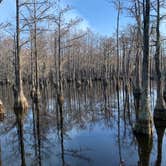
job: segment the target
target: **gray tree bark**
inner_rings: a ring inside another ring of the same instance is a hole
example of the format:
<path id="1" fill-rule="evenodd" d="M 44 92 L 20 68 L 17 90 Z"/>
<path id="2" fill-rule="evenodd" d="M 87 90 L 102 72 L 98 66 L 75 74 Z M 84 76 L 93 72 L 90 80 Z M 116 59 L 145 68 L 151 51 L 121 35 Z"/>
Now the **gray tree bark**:
<path id="1" fill-rule="evenodd" d="M 21 71 L 20 52 L 21 48 L 20 43 L 20 30 L 19 23 L 20 25 L 19 10 L 19 0 L 16 0 L 16 55 L 15 78 L 15 90 L 14 101 L 15 99 L 14 104 L 14 110 L 17 116 L 21 116 L 19 118 L 21 117 L 23 112 L 27 110 L 28 106 L 28 104 L 27 100 L 24 95 L 22 86 Z"/>
<path id="2" fill-rule="evenodd" d="M 148 77 L 149 71 L 149 37 L 150 11 L 150 0 L 143 0 L 143 19 L 144 23 L 143 40 L 143 54 L 142 73 L 142 83 L 141 102 L 141 107 L 139 108 L 138 115 L 138 119 L 135 126 L 135 132 L 138 133 L 142 134 L 151 135 L 152 133 L 152 118 L 150 110 L 148 93 L 149 91 L 149 75 Z"/>
<path id="3" fill-rule="evenodd" d="M 166 108 L 163 96 L 163 86 L 162 86 L 163 84 L 161 72 L 160 65 L 161 67 L 160 62 L 161 64 L 160 59 L 161 52 L 160 49 L 161 51 L 160 38 L 160 28 L 159 30 L 160 26 L 160 0 L 157 0 L 157 16 L 156 33 L 156 46 L 155 61 L 155 65 L 157 77 L 157 97 L 156 104 L 154 112 L 154 118 L 161 119 L 165 119 L 166 121 Z"/>

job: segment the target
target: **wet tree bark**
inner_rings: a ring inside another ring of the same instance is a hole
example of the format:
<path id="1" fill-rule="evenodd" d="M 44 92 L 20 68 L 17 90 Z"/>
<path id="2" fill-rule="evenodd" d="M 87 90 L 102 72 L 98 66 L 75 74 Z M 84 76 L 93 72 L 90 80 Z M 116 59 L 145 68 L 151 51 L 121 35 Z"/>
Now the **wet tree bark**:
<path id="1" fill-rule="evenodd" d="M 162 147 L 164 134 L 166 126 L 166 125 L 165 121 L 161 121 L 156 119 L 154 119 L 154 122 L 157 133 L 157 159 L 155 165 L 156 166 L 161 166 L 162 156 Z"/>
<path id="2" fill-rule="evenodd" d="M 137 165 L 142 166 L 149 166 L 150 154 L 152 149 L 153 143 L 153 139 L 152 135 L 145 135 L 147 136 L 140 135 L 136 135 L 136 137 L 138 144 L 138 149 L 139 159 L 138 163 L 140 163 Z"/>
<path id="3" fill-rule="evenodd" d="M 157 18 L 156 35 L 156 48 L 155 59 L 155 63 L 157 78 L 157 96 L 156 105 L 154 111 L 154 118 L 166 120 L 166 108 L 163 96 L 163 86 L 162 86 L 163 84 L 160 65 L 161 64 L 160 59 L 161 52 L 160 49 L 161 51 L 160 44 L 160 28 L 159 30 L 160 26 L 160 0 L 157 0 Z"/>

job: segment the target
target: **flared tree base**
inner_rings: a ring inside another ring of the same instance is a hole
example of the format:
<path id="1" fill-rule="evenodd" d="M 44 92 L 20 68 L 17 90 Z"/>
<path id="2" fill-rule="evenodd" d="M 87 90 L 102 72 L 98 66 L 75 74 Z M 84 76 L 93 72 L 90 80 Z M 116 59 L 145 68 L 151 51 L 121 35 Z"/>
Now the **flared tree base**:
<path id="1" fill-rule="evenodd" d="M 153 134 L 152 121 L 153 120 L 148 121 L 150 120 L 147 121 L 143 120 L 145 121 L 138 120 L 140 121 L 136 122 L 135 127 L 134 125 L 133 131 L 135 135 L 152 135 Z"/>
<path id="2" fill-rule="evenodd" d="M 0 120 L 1 122 L 4 118 L 5 111 L 4 106 L 1 100 L 0 101 Z"/>
<path id="3" fill-rule="evenodd" d="M 62 94 L 58 94 L 57 99 L 58 104 L 61 106 L 64 104 L 64 96 Z"/>
<path id="4" fill-rule="evenodd" d="M 19 119 L 23 119 L 23 118 L 25 115 L 28 109 L 28 103 L 26 97 L 22 94 L 17 98 L 15 100 L 14 107 L 14 111 L 16 115 L 17 118 Z"/>
<path id="5" fill-rule="evenodd" d="M 162 109 L 155 108 L 154 110 L 154 114 L 153 115 L 155 120 L 164 121 L 166 122 L 166 108 L 162 108 Z"/>
<path id="6" fill-rule="evenodd" d="M 39 103 L 41 97 L 40 92 L 38 89 L 36 93 L 36 91 L 34 92 L 33 101 L 35 103 Z"/>
<path id="7" fill-rule="evenodd" d="M 163 96 L 166 103 L 166 89 L 163 93 Z"/>
<path id="8" fill-rule="evenodd" d="M 0 101 L 0 113 L 5 113 L 4 106 L 1 100 Z"/>
<path id="9" fill-rule="evenodd" d="M 136 100 L 140 99 L 141 93 L 141 89 L 139 88 L 135 88 L 133 91 L 133 95 L 135 100 Z"/>
<path id="10" fill-rule="evenodd" d="M 76 88 L 80 88 L 81 86 L 81 81 L 77 80 L 79 81 L 76 81 Z"/>

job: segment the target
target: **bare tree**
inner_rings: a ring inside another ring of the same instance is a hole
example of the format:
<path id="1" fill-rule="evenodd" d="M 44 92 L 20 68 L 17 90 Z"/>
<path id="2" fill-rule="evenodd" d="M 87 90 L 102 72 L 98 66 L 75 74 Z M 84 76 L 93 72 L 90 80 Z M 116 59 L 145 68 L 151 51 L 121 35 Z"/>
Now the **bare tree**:
<path id="1" fill-rule="evenodd" d="M 117 82 L 119 82 L 119 76 L 120 66 L 120 62 L 119 47 L 119 26 L 120 18 L 120 14 L 122 10 L 122 4 L 120 0 L 116 1 L 113 1 L 113 2 L 115 5 L 118 13 L 117 14 L 117 20 L 116 35 L 117 49 L 117 70 L 116 68 L 117 72 Z"/>
<path id="2" fill-rule="evenodd" d="M 150 14 L 150 0 L 143 0 L 143 39 L 143 53 L 142 72 L 142 83 L 141 102 L 141 106 L 139 109 L 138 115 L 138 119 L 135 126 L 135 132 L 137 133 L 141 133 L 149 135 L 153 134 L 152 133 L 152 118 L 150 110 L 149 101 L 149 94 L 148 96 L 149 88 L 149 75 L 148 77 L 149 69 L 149 40 Z"/>
<path id="3" fill-rule="evenodd" d="M 0 114 L 4 114 L 4 107 L 2 101 L 0 99 Z M 0 4 L 2 1 L 3 0 L 0 0 Z"/>
<path id="4" fill-rule="evenodd" d="M 154 117 L 156 118 L 165 119 L 166 117 L 166 108 L 163 96 L 163 86 L 161 67 L 161 63 L 160 59 L 161 55 L 161 48 L 160 31 L 160 19 L 161 21 L 160 12 L 160 7 L 161 3 L 160 5 L 161 0 L 157 0 L 157 13 L 156 30 L 156 48 L 155 59 L 155 63 L 157 78 L 157 97 L 156 104 L 154 112 Z"/>
<path id="5" fill-rule="evenodd" d="M 135 60 L 136 62 L 135 75 L 136 73 L 134 84 L 134 92 L 133 92 L 135 99 L 138 99 L 139 100 L 141 93 L 141 76 L 140 67 L 140 63 L 142 56 L 142 36 L 143 38 L 142 29 L 142 19 L 141 15 L 142 13 L 141 4 L 140 0 L 134 0 L 132 1 L 133 5 L 129 10 L 135 19 L 136 21 L 136 35 L 137 33 L 136 38 L 136 56 Z"/>
<path id="6" fill-rule="evenodd" d="M 61 7 L 60 2 L 59 0 L 57 4 L 57 12 L 52 18 L 53 22 L 54 21 L 56 29 L 55 32 L 56 30 L 55 36 L 56 34 L 54 41 L 55 45 L 53 45 L 57 48 L 54 48 L 55 54 L 54 52 L 55 60 L 55 67 L 58 67 L 57 77 L 58 79 L 58 102 L 61 106 L 64 100 L 63 94 L 62 79 L 62 55 L 64 48 L 69 46 L 64 46 L 62 43 L 63 38 L 70 30 L 73 26 L 78 24 L 80 22 L 80 18 L 72 19 L 68 22 L 64 22 L 64 16 L 70 9 L 71 11 L 71 7 L 67 5 L 66 7 Z"/>
<path id="7" fill-rule="evenodd" d="M 28 106 L 28 104 L 27 100 L 24 95 L 23 90 L 22 84 L 21 71 L 21 60 L 20 53 L 21 49 L 20 40 L 20 16 L 19 18 L 20 12 L 20 7 L 19 0 L 16 0 L 16 54 L 15 75 L 15 81 L 14 96 L 14 100 L 15 100 L 14 104 L 14 108 L 15 112 L 18 117 L 18 119 L 20 115 L 27 110 Z"/>

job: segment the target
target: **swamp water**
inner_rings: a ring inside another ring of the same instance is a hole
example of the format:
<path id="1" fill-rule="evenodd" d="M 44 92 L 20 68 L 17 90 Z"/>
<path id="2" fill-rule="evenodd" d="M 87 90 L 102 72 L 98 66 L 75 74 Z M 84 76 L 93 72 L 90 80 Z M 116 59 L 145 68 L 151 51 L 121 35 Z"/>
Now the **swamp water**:
<path id="1" fill-rule="evenodd" d="M 149 165 L 166 166 L 166 160 L 165 156 L 166 152 L 166 147 L 165 124 L 159 127 L 154 128 L 153 138 L 149 139 L 144 137 L 136 139 L 132 131 L 132 125 L 134 124 L 135 114 L 134 101 L 132 95 L 130 94 L 128 99 L 122 88 L 119 92 L 120 98 L 120 109 L 118 114 L 116 87 L 113 84 L 104 89 L 101 84 L 96 84 L 93 88 L 83 87 L 79 89 L 69 85 L 65 88 L 64 93 L 65 101 L 62 112 L 58 111 L 55 94 L 55 90 L 49 87 L 43 90 L 42 89 L 39 107 L 39 117 L 36 113 L 37 107 L 31 101 L 29 96 L 29 109 L 23 120 L 22 126 L 23 136 L 19 134 L 17 125 L 13 109 L 13 96 L 11 88 L 0 87 L 0 97 L 4 104 L 6 112 L 4 120 L 0 122 L 0 165 L 7 166 L 20 166 L 23 159 L 27 165 L 60 166 L 118 166 L 144 166 Z M 152 113 L 154 108 L 156 97 L 156 91 L 154 87 L 150 94 L 150 106 Z M 26 97 L 28 95 L 28 88 L 25 88 Z"/>

